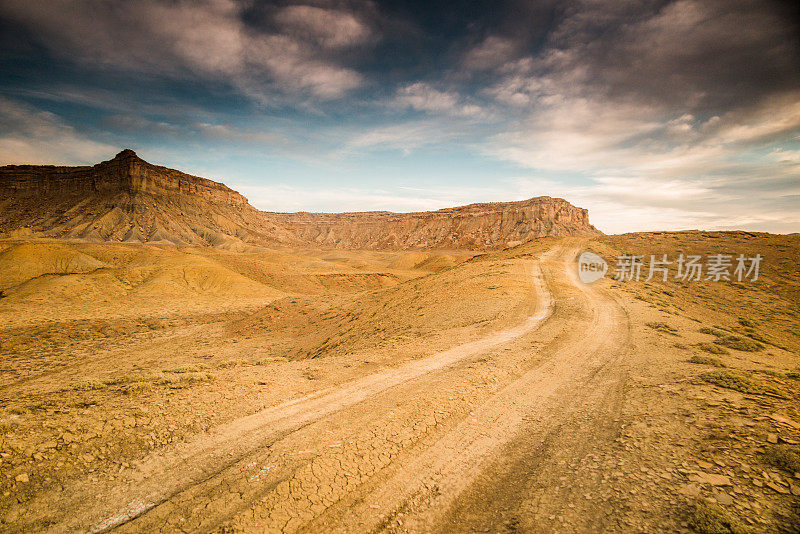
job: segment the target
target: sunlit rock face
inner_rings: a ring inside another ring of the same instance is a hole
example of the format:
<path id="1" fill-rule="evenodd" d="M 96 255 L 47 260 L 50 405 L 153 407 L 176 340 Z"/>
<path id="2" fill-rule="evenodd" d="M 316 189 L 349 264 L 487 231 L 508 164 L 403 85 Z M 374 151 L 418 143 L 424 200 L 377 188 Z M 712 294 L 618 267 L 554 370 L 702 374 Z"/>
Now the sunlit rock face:
<path id="1" fill-rule="evenodd" d="M 543 236 L 595 235 L 600 233 L 589 223 L 587 210 L 573 206 L 563 199 L 542 197 L 516 202 L 475 204 L 429 212 L 407 213 L 373 212 L 331 214 L 262 212 L 252 207 L 244 196 L 220 183 L 148 163 L 129 150 L 124 150 L 112 159 L 93 166 L 67 167 L 20 165 L 0 167 L 0 232 L 4 237 L 33 236 L 94 241 L 153 242 L 238 248 L 249 244 L 267 246 L 308 246 L 375 249 L 447 248 L 458 249 L 496 249 L 515 245 Z"/>

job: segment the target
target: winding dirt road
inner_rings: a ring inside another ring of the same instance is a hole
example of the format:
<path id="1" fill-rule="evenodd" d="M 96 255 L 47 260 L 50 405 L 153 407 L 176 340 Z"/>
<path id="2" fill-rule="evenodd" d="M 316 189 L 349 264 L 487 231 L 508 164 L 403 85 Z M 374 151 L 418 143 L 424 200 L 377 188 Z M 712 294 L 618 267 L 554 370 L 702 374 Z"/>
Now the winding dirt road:
<path id="1" fill-rule="evenodd" d="M 573 274 L 577 249 L 559 248 L 528 262 L 539 310 L 522 325 L 418 360 L 411 361 L 228 423 L 196 439 L 156 452 L 115 480 L 77 482 L 57 492 L 38 496 L 18 525 L 66 532 L 243 531 L 247 532 L 500 531 L 535 525 L 538 531 L 556 530 L 564 515 L 572 513 L 584 530 L 596 530 L 611 521 L 608 511 L 575 493 L 586 490 L 586 481 L 571 481 L 570 463 L 604 447 L 615 438 L 613 422 L 619 411 L 626 376 L 625 355 L 630 348 L 629 323 L 621 307 L 602 289 L 581 284 Z"/>

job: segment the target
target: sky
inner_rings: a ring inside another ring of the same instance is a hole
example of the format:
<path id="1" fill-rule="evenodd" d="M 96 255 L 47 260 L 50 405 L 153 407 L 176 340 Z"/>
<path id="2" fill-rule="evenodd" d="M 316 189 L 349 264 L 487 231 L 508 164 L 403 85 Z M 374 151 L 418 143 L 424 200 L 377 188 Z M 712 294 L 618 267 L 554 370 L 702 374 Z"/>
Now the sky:
<path id="1" fill-rule="evenodd" d="M 364 1 L 360 0 L 257 1 L 241 0 L 0 0 L 0 164 L 95 164 L 128 147 L 148 161 L 220 181 L 246 195 L 253 205 L 267 211 L 421 211 L 479 202 L 519 200 L 542 195 L 560 197 L 589 210 L 590 222 L 606 233 L 655 230 L 740 229 L 784 233 L 800 231 L 800 2 L 761 0 Z"/>

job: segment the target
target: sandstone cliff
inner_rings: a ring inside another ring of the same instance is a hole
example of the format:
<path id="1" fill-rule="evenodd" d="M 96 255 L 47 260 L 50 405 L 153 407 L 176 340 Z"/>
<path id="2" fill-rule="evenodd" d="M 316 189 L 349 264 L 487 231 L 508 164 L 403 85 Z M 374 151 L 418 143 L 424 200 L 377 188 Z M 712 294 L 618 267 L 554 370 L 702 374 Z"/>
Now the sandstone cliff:
<path id="1" fill-rule="evenodd" d="M 101 241 L 150 242 L 238 247 L 248 244 L 272 246 L 308 246 L 379 249 L 446 248 L 492 249 L 515 245 L 538 237 L 554 235 L 592 235 L 600 233 L 589 224 L 587 211 L 573 206 L 563 199 L 540 197 L 518 202 L 477 204 L 429 212 L 409 213 L 372 212 L 331 214 L 313 213 L 270 213 L 257 210 L 242 195 L 220 183 L 147 163 L 130 150 L 124 150 L 111 160 L 93 166 L 67 167 L 21 165 L 0 167 L 0 236 L 7 238 L 33 236 Z"/>
<path id="2" fill-rule="evenodd" d="M 538 237 L 561 235 L 591 235 L 599 233 L 589 224 L 587 210 L 575 207 L 561 198 L 539 197 L 517 202 L 474 204 L 428 212 L 406 213 L 374 212 L 332 214 L 307 213 L 275 214 L 276 222 L 302 241 L 324 246 L 347 248 L 499 248 L 516 245 Z"/>

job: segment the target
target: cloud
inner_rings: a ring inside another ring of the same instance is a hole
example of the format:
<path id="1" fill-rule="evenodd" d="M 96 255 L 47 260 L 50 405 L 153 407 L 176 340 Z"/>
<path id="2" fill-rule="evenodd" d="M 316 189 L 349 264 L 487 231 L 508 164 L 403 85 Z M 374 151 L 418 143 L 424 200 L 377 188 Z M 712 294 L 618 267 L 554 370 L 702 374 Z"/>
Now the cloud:
<path id="1" fill-rule="evenodd" d="M 414 82 L 398 89 L 393 104 L 403 107 L 408 107 L 420 111 L 452 115 L 469 116 L 475 116 L 481 114 L 483 110 L 479 106 L 463 102 L 461 97 L 458 93 L 440 91 L 425 82 Z"/>
<path id="2" fill-rule="evenodd" d="M 579 186 L 548 182 L 550 188 L 590 209 L 593 220 L 606 231 L 692 227 L 735 228 L 748 223 L 754 228 L 796 229 L 800 223 L 798 209 L 789 207 L 798 194 L 799 165 L 793 157 L 800 131 L 800 55 L 795 28 L 774 5 L 744 0 L 727 2 L 680 0 L 659 5 L 583 1 L 571 2 L 544 45 L 537 53 L 490 65 L 493 73 L 481 94 L 498 104 L 514 110 L 502 129 L 479 144 L 485 154 L 545 174 L 557 173 L 583 183 Z"/>
<path id="3" fill-rule="evenodd" d="M 347 12 L 306 5 L 292 5 L 284 8 L 277 13 L 275 19 L 288 33 L 300 39 L 312 41 L 323 47 L 330 48 L 350 47 L 356 45 L 363 44 L 373 37 L 373 30 L 351 13 Z"/>
<path id="4" fill-rule="evenodd" d="M 382 127 L 377 127 L 353 134 L 351 133 L 344 147 L 345 155 L 363 151 L 367 149 L 396 150 L 406 153 L 421 147 L 444 143 L 455 138 L 459 134 L 438 121 L 428 120 L 419 120 Z"/>
<path id="5" fill-rule="evenodd" d="M 381 157 L 398 168 L 415 168 L 407 157 L 424 148 L 443 160 L 448 154 L 475 151 L 480 162 L 463 191 L 440 189 L 418 192 L 334 188 L 335 194 L 294 189 L 265 189 L 298 207 L 357 208 L 347 194 L 371 207 L 425 209 L 490 198 L 499 200 L 545 194 L 564 197 L 591 210 L 593 221 L 608 232 L 641 228 L 732 227 L 749 223 L 755 228 L 800 229 L 796 211 L 800 166 L 800 30 L 796 3 L 753 0 L 579 0 L 531 2 L 520 0 L 467 10 L 353 0 L 317 0 L 261 2 L 242 0 L 99 1 L 3 0 L 0 15 L 21 41 L 35 40 L 61 63 L 72 83 L 48 83 L 46 89 L 9 83 L 6 92 L 31 101 L 59 102 L 53 109 L 92 108 L 97 123 L 128 139 L 169 139 L 171 153 L 189 154 L 200 147 L 220 154 L 255 155 L 254 149 L 268 147 L 277 167 L 302 160 L 304 179 L 317 180 L 320 166 L 352 165 L 358 175 Z M 5 154 L 55 155 L 82 160 L 99 146 L 57 117 L 23 105 L 30 127 L 8 118 L 11 105 L 5 102 Z M 134 80 L 134 84 L 103 91 L 116 80 Z M 66 150 L 69 139 L 75 142 L 74 154 Z"/>
<path id="6" fill-rule="evenodd" d="M 257 99 L 268 100 L 278 94 L 305 93 L 319 99 L 337 98 L 363 83 L 360 74 L 342 64 L 331 48 L 344 48 L 365 42 L 373 33 L 352 14 L 309 6 L 289 6 L 275 14 L 276 31 L 268 32 L 247 24 L 244 18 L 246 4 L 232 0 L 207 0 L 163 2 L 148 0 L 137 2 L 100 2 L 93 0 L 77 0 L 73 2 L 51 2 L 43 0 L 9 0 L 3 4 L 0 14 L 32 30 L 51 51 L 62 57 L 88 66 L 125 72 L 143 72 L 178 78 L 195 77 L 199 79 L 210 78 L 230 83 L 244 93 Z M 93 16 L 75 16 L 76 13 L 91 13 Z"/>
<path id="7" fill-rule="evenodd" d="M 535 69 L 558 80 L 558 86 L 579 93 L 589 91 L 612 101 L 630 99 L 651 105 L 689 109 L 726 110 L 747 104 L 767 93 L 795 90 L 800 82 L 800 42 L 797 24 L 793 19 L 797 8 L 784 8 L 778 3 L 753 0 L 679 0 L 657 5 L 656 10 L 650 3 L 618 3 L 587 1 L 574 3 L 570 14 L 553 33 L 545 52 L 537 58 Z"/>
<path id="8" fill-rule="evenodd" d="M 391 211 L 402 212 L 434 210 L 450 206 L 445 199 L 421 196 L 417 193 L 405 194 L 395 189 L 355 188 L 351 187 L 305 188 L 284 184 L 262 186 L 240 185 L 235 188 L 247 197 L 251 204 L 262 210 L 286 212 L 306 211 L 325 212 L 366 211 Z"/>
<path id="9" fill-rule="evenodd" d="M 76 162 L 91 164 L 112 157 L 118 148 L 106 144 L 94 141 L 80 134 L 55 114 L 38 110 L 26 104 L 8 99 L 0 96 L 0 164 L 72 164 Z"/>
<path id="10" fill-rule="evenodd" d="M 488 37 L 477 46 L 467 51 L 462 60 L 463 66 L 469 70 L 482 70 L 501 67 L 516 55 L 517 49 L 517 45 L 513 40 L 498 36 L 493 35 Z"/>

